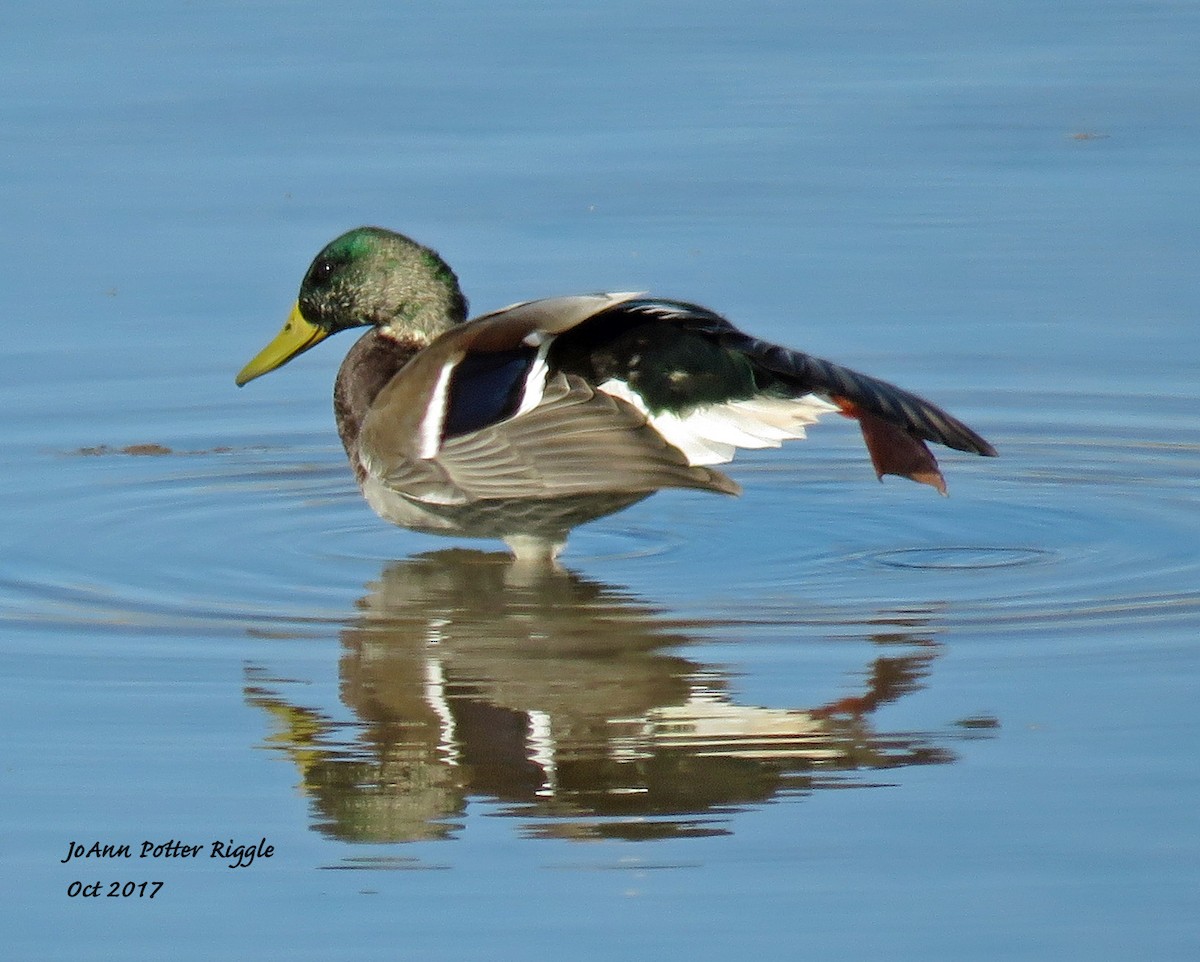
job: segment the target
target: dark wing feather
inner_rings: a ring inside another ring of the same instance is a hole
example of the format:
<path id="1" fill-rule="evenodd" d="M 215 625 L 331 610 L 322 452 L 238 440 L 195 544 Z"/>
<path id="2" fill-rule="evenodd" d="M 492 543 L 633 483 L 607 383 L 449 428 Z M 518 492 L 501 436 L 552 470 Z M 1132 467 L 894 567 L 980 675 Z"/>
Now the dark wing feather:
<path id="1" fill-rule="evenodd" d="M 752 398 L 758 391 L 752 365 L 745 355 L 722 344 L 709 327 L 729 323 L 706 309 L 677 302 L 639 298 L 611 307 L 558 336 L 551 349 L 549 360 L 553 368 L 576 374 L 596 385 L 612 379 L 620 381 L 639 396 L 650 412 L 684 414 L 703 406 Z"/>
<path id="2" fill-rule="evenodd" d="M 993 457 L 997 453 L 991 444 L 962 422 L 934 404 L 895 385 L 829 361 L 747 335 L 732 325 L 726 318 L 706 308 L 684 302 L 643 298 L 626 302 L 600 314 L 582 327 L 593 330 L 601 323 L 612 326 L 617 319 L 626 326 L 656 321 L 691 333 L 705 335 L 728 350 L 748 359 L 757 374 L 757 387 L 768 390 L 773 380 L 795 394 L 813 393 L 834 399 L 851 417 L 865 411 L 902 428 L 917 437 L 940 443 L 955 449 Z"/>
<path id="3" fill-rule="evenodd" d="M 943 444 L 951 448 L 993 457 L 997 453 L 992 445 L 961 421 L 931 402 L 888 382 L 861 373 L 829 361 L 750 337 L 739 333 L 725 337 L 726 342 L 745 352 L 757 366 L 801 390 L 810 391 L 830 397 L 853 417 L 863 411 L 903 428 L 914 436 Z"/>

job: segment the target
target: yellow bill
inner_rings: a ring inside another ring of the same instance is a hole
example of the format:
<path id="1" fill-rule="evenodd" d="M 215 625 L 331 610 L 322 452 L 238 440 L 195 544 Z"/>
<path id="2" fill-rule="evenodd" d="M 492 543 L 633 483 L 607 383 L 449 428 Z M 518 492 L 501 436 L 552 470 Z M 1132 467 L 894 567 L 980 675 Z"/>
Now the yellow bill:
<path id="1" fill-rule="evenodd" d="M 317 344 L 328 336 L 330 332 L 311 323 L 304 318 L 297 302 L 280 332 L 240 371 L 235 380 L 239 387 L 260 376 L 274 370 Z"/>

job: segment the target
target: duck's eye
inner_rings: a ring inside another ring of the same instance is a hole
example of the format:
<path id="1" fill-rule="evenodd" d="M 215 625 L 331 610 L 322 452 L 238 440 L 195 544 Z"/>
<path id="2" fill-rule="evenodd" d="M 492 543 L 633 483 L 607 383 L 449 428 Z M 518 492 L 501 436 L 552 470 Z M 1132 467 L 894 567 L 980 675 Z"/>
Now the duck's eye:
<path id="1" fill-rule="evenodd" d="M 313 263 L 309 273 L 309 283 L 316 285 L 324 285 L 333 273 L 336 268 L 336 264 L 331 260 L 327 258 L 322 258 Z"/>

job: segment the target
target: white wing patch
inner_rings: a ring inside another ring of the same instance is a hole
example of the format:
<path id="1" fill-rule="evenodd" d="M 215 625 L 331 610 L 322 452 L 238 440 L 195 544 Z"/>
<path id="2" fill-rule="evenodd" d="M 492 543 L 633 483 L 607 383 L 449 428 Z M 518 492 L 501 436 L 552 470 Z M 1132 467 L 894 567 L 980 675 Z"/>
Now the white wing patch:
<path id="1" fill-rule="evenodd" d="M 818 422 L 819 416 L 839 410 L 836 406 L 812 394 L 794 398 L 759 397 L 702 406 L 682 415 L 666 412 L 652 414 L 642 398 L 624 382 L 614 378 L 599 385 L 599 389 L 631 404 L 647 416 L 649 422 L 667 442 L 679 449 L 693 466 L 727 463 L 732 460 L 737 448 L 755 449 L 781 446 L 782 441 L 805 438 L 805 426 Z"/>
<path id="2" fill-rule="evenodd" d="M 545 335 L 537 342 L 537 352 L 534 360 L 525 376 L 525 382 L 520 403 L 513 417 L 517 417 L 534 409 L 542 402 L 549 372 L 546 358 L 551 345 L 555 339 L 553 335 Z"/>
<path id="3" fill-rule="evenodd" d="M 418 431 L 419 442 L 418 449 L 418 457 L 428 460 L 435 457 L 440 449 L 442 430 L 445 422 L 449 384 L 453 370 L 461 358 L 457 356 L 444 364 L 438 374 L 425 414 L 420 423 Z"/>

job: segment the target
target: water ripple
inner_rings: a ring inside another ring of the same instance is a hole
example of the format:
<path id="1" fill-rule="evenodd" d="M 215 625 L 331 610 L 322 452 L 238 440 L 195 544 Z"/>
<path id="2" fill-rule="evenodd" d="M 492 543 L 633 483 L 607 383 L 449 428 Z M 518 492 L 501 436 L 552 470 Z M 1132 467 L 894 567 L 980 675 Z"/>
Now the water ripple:
<path id="1" fill-rule="evenodd" d="M 868 481 L 857 438 L 838 431 L 780 451 L 754 454 L 733 469 L 748 491 L 740 501 L 674 493 L 576 532 L 565 562 L 634 582 L 638 591 L 710 622 L 842 622 L 883 610 L 938 610 L 950 621 L 985 629 L 1019 625 L 1108 625 L 1118 630 L 1140 623 L 1200 623 L 1200 513 L 1197 509 L 1200 443 L 1174 422 L 1167 441 L 1148 401 L 1144 413 L 1103 431 L 1047 421 L 1043 409 L 1008 411 L 1000 461 L 944 457 L 953 497 L 945 500 L 891 479 L 881 488 Z M 450 542 L 398 530 L 378 521 L 360 501 L 336 445 L 318 434 L 269 445 L 257 439 L 174 455 L 166 445 L 28 453 L 12 466 L 14 518 L 0 562 L 0 621 L 30 625 L 79 625 L 188 630 L 320 631 L 351 618 L 365 585 L 392 559 L 447 546 Z M 1079 410 L 1080 402 L 1046 410 Z"/>
<path id="2" fill-rule="evenodd" d="M 868 552 L 861 557 L 863 561 L 890 567 L 941 570 L 978 570 L 990 568 L 1012 567 L 1051 562 L 1057 558 L 1057 554 L 1047 549 L 978 545 L 974 546 L 959 545 L 890 549 Z"/>

